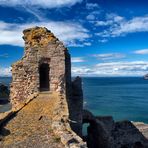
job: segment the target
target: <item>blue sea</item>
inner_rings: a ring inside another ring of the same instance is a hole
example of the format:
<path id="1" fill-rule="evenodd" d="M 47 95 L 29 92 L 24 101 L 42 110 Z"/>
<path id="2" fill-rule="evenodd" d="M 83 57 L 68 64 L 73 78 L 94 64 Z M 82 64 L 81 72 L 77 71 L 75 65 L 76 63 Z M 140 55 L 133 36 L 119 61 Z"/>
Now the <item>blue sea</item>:
<path id="1" fill-rule="evenodd" d="M 141 77 L 84 77 L 86 78 L 82 78 L 83 83 L 84 101 L 84 109 L 88 109 L 96 115 L 100 116 L 104 115 L 106 116 L 111 115 L 116 121 L 121 120 L 125 120 L 127 119 L 131 121 L 139 121 L 143 122 L 148 123 L 148 80 L 145 80 Z M 0 78 L 0 82 L 5 83 L 3 84 L 9 85 L 11 81 L 11 78 Z"/>
<path id="2" fill-rule="evenodd" d="M 103 78 L 98 77 L 94 77 L 92 78 L 83 78 L 84 102 L 84 108 L 91 110 L 95 115 L 111 115 L 116 121 L 121 120 L 125 120 L 127 119 L 131 121 L 139 121 L 143 122 L 148 123 L 148 80 L 145 80 L 141 77 L 107 77 Z"/>

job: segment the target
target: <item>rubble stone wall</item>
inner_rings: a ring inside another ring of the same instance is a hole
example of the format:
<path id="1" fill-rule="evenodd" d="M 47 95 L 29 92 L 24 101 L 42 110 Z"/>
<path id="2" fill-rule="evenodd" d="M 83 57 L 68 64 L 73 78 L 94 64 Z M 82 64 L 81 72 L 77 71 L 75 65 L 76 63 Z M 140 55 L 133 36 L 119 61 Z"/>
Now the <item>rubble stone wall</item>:
<path id="1" fill-rule="evenodd" d="M 62 93 L 67 93 L 65 92 L 66 82 L 66 77 L 71 80 L 70 70 L 66 70 L 66 65 L 69 65 L 69 60 L 66 60 L 66 58 L 69 58 L 68 52 L 66 48 L 64 46 L 50 31 L 45 28 L 40 27 L 37 27 L 33 28 L 24 30 L 24 36 L 23 36 L 25 43 L 25 53 L 23 58 L 19 61 L 12 65 L 12 75 L 11 94 L 11 98 L 12 106 L 15 107 L 20 104 L 24 103 L 29 96 L 40 91 L 40 72 L 39 74 L 40 65 L 45 63 L 49 65 L 49 88 L 51 92 L 56 91 Z M 69 84 L 67 81 L 67 85 Z"/>
<path id="2" fill-rule="evenodd" d="M 72 82 L 72 95 L 68 104 L 69 106 L 69 117 L 71 121 L 70 124 L 71 122 L 71 126 L 73 130 L 74 131 L 80 136 L 82 136 L 82 124 L 83 124 L 82 122 L 83 118 L 82 120 L 83 116 L 82 118 L 83 112 L 83 94 L 82 85 L 82 81 L 80 77 L 76 77 Z"/>
<path id="3" fill-rule="evenodd" d="M 88 110 L 84 110 L 83 113 L 83 123 L 89 123 L 89 125 L 87 129 L 87 133 L 88 135 L 84 137 L 84 140 L 88 142 L 87 143 L 88 148 L 146 148 L 148 147 L 147 130 L 148 132 L 147 127 L 148 125 L 140 124 L 140 127 L 143 126 L 142 130 L 140 132 L 140 128 L 129 121 L 125 121 L 115 122 L 111 116 L 95 116 L 90 112 Z"/>
<path id="4" fill-rule="evenodd" d="M 72 83 L 71 76 L 71 59 L 70 55 L 68 51 L 64 46 L 50 31 L 45 28 L 40 27 L 37 27 L 24 30 L 24 34 L 23 38 L 25 42 L 25 52 L 23 58 L 19 61 L 12 65 L 12 78 L 10 98 L 12 104 L 12 108 L 16 110 L 22 107 L 25 103 L 29 101 L 28 99 L 35 94 L 37 95 L 41 90 L 40 87 L 41 82 L 40 77 L 41 76 L 40 71 L 41 65 L 44 64 L 48 65 L 49 91 L 52 92 L 58 92 L 60 101 L 56 102 L 58 107 L 56 108 L 57 113 L 53 121 L 61 124 L 62 120 L 65 127 L 62 127 L 62 132 L 65 136 L 67 130 L 63 130 L 64 128 L 69 129 L 71 134 L 70 138 L 75 138 L 83 144 L 82 139 L 75 134 L 82 135 L 82 120 L 83 100 L 83 96 L 81 84 L 81 80 L 78 76 Z M 71 123 L 72 130 L 70 129 L 69 122 Z M 87 145 L 84 143 L 84 148 Z M 58 132 L 60 126 L 58 125 Z M 66 125 L 67 121 L 69 124 Z M 65 96 L 61 98 L 60 96 Z M 52 124 L 55 126 L 57 124 Z"/>

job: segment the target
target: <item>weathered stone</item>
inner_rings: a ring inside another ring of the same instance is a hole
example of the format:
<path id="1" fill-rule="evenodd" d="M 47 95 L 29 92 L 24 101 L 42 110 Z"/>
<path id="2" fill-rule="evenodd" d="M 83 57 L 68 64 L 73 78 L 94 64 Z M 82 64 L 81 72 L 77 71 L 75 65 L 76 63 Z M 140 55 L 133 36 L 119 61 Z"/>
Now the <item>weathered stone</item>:
<path id="1" fill-rule="evenodd" d="M 86 138 L 85 138 L 87 142 L 89 148 L 147 148 L 148 146 L 148 141 L 146 132 L 147 134 L 148 132 L 148 126 L 145 125 L 141 126 L 145 128 L 142 128 L 138 127 L 139 124 L 134 123 L 136 124 L 135 125 L 131 122 L 130 121 L 126 121 L 114 122 L 113 118 L 109 116 L 108 117 L 104 117 L 98 116 L 96 117 L 88 111 L 84 111 L 83 114 L 83 121 L 84 123 L 88 123 L 90 124 L 88 128 L 88 134 Z"/>
<path id="2" fill-rule="evenodd" d="M 69 107 L 69 112 L 70 124 L 73 130 L 80 136 L 82 136 L 82 124 L 83 116 L 82 118 L 83 114 L 83 96 L 82 85 L 82 81 L 80 77 L 76 77 L 72 82 L 72 96 L 70 98 L 68 103 Z"/>
<path id="3" fill-rule="evenodd" d="M 58 100 L 56 100 L 54 109 L 52 111 L 52 126 L 53 130 L 56 135 L 60 136 L 61 141 L 65 144 L 66 147 L 86 147 L 86 143 L 78 136 L 71 129 L 69 122 L 69 118 L 76 121 L 77 133 L 81 133 L 82 129 L 82 116 L 83 102 L 82 98 L 83 98 L 80 78 L 77 78 L 74 82 L 72 88 L 71 75 L 71 68 L 70 55 L 67 50 L 64 46 L 50 31 L 45 28 L 40 27 L 37 27 L 24 30 L 24 34 L 23 38 L 25 41 L 25 54 L 21 60 L 12 65 L 12 75 L 11 94 L 10 96 L 12 105 L 12 109 L 16 111 L 20 109 L 32 99 L 32 96 L 43 93 L 41 91 L 46 91 L 50 93 L 55 93 L 55 92 L 59 95 Z M 77 109 L 75 108 L 74 104 L 76 105 Z"/>
<path id="4" fill-rule="evenodd" d="M 136 126 L 141 133 L 148 139 L 148 124 L 146 124 L 142 122 L 131 122 L 135 125 L 133 126 Z"/>
<path id="5" fill-rule="evenodd" d="M 88 123 L 92 121 L 96 120 L 95 116 L 89 111 L 85 109 L 84 111 L 83 109 L 83 123 Z"/>
<path id="6" fill-rule="evenodd" d="M 82 83 L 82 81 L 80 77 L 78 76 L 73 80 L 72 85 L 73 96 L 83 97 Z"/>
<path id="7" fill-rule="evenodd" d="M 17 106 L 15 105 L 24 104 L 28 98 L 31 94 L 40 92 L 41 90 L 41 79 L 40 81 L 41 73 L 41 66 L 43 65 L 47 65 L 49 72 L 47 72 L 49 75 L 46 81 L 47 85 L 49 85 L 49 91 L 53 92 L 56 91 L 61 93 L 65 93 L 66 81 L 66 75 L 69 75 L 69 73 L 66 73 L 66 65 L 68 65 L 69 60 L 66 60 L 68 54 L 67 50 L 63 45 L 53 34 L 53 33 L 45 28 L 40 27 L 36 27 L 34 28 L 30 28 L 23 31 L 24 35 L 23 38 L 25 41 L 25 54 L 23 58 L 12 66 L 12 74 L 13 80 L 11 86 L 11 96 L 10 96 L 12 104 L 12 108 Z"/>

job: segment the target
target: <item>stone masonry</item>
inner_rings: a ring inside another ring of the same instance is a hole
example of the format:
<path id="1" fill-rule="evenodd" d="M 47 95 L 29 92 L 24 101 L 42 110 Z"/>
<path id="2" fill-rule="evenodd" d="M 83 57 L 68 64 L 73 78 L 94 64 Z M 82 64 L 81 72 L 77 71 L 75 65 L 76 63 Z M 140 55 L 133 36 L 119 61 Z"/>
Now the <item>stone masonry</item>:
<path id="1" fill-rule="evenodd" d="M 81 85 L 81 79 L 76 79 L 73 83 L 71 80 L 71 59 L 69 54 L 67 48 L 64 47 L 63 43 L 58 40 L 50 31 L 45 28 L 39 27 L 33 27 L 35 28 L 30 28 L 23 31 L 23 38 L 25 42 L 25 54 L 21 60 L 12 65 L 12 82 L 10 91 L 10 97 L 13 109 L 16 110 L 20 109 L 23 105 L 31 99 L 42 91 L 57 92 L 66 97 L 62 102 L 67 104 L 67 111 L 69 116 L 72 129 L 78 134 L 82 136 L 82 117 L 83 101 L 83 97 Z"/>
<path id="2" fill-rule="evenodd" d="M 71 77 L 70 72 L 70 56 L 67 50 L 64 46 L 50 31 L 45 28 L 39 27 L 34 27 L 36 28 L 32 28 L 24 30 L 23 33 L 24 34 L 23 38 L 25 42 L 25 54 L 23 58 L 19 61 L 12 65 L 12 76 L 13 78 L 11 86 L 11 97 L 12 107 L 16 107 L 21 104 L 25 103 L 26 100 L 29 96 L 40 92 L 42 88 L 41 88 L 44 83 L 46 83 L 45 86 L 48 91 L 53 92 L 55 91 L 65 95 L 66 91 L 66 78 L 69 79 L 67 84 L 71 83 L 70 82 Z M 41 70 L 41 67 L 43 67 L 43 70 Z M 41 75 L 43 75 L 42 78 L 41 77 L 40 79 Z M 67 68 L 68 66 L 69 70 Z M 49 76 L 46 75 L 48 74 Z"/>

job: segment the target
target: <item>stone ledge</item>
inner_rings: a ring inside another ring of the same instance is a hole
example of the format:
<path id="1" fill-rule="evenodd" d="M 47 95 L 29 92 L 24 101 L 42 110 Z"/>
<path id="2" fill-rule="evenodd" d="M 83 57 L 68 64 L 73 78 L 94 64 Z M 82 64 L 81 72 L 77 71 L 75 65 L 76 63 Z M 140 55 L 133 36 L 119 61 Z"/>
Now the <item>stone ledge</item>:
<path id="1" fill-rule="evenodd" d="M 59 101 L 60 99 L 63 103 L 61 103 L 57 104 L 57 108 L 61 108 L 62 109 L 58 112 L 56 114 L 53 119 L 52 126 L 53 132 L 54 130 L 55 135 L 57 135 L 61 138 L 61 142 L 65 145 L 65 148 L 87 148 L 86 142 L 85 142 L 71 129 L 70 124 L 69 118 L 68 111 L 66 108 L 66 104 L 64 105 L 64 99 L 61 99 L 65 97 L 63 95 L 59 95 Z M 64 106 L 60 106 L 63 104 Z"/>
<path id="2" fill-rule="evenodd" d="M 59 121 L 54 121 L 52 125 L 52 127 L 54 130 L 54 132 L 55 134 L 60 136 L 61 140 L 61 141 L 65 146 L 65 148 L 87 148 L 87 146 L 85 142 L 77 135 L 75 135 L 77 134 L 73 132 L 70 127 L 68 122 L 66 123 L 62 123 Z"/>

